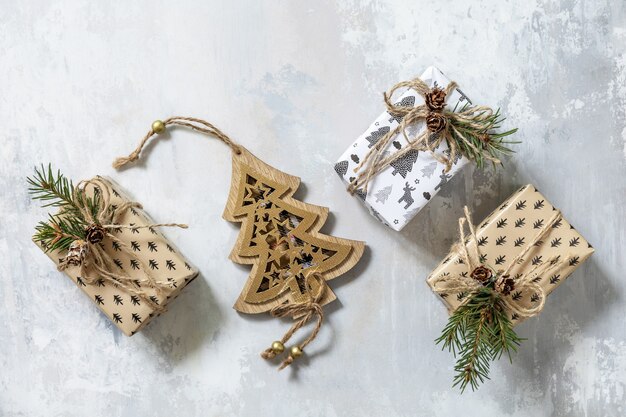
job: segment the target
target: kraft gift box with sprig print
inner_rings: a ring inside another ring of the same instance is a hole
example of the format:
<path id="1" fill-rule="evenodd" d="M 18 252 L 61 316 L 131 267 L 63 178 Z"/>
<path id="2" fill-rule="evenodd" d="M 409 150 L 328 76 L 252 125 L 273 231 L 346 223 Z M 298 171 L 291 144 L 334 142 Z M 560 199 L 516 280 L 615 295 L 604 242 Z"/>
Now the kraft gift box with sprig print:
<path id="1" fill-rule="evenodd" d="M 526 185 L 516 192 L 481 222 L 476 224 L 476 234 L 477 242 L 469 241 L 465 242 L 470 249 L 476 244 L 481 258 L 479 262 L 494 271 L 508 270 L 512 281 L 534 269 L 540 271 L 540 267 L 546 263 L 558 261 L 562 263 L 562 267 L 531 277 L 533 283 L 538 285 L 546 296 L 564 282 L 594 251 L 592 246 L 534 186 Z M 462 257 L 453 249 L 447 257 L 433 270 L 427 281 L 430 286 L 439 296 L 451 313 L 457 310 L 471 295 L 468 291 L 447 290 L 445 285 L 438 285 L 451 278 L 467 278 L 472 275 Z M 513 302 L 522 304 L 530 308 L 535 304 L 541 302 L 541 297 L 534 291 L 519 291 L 512 287 L 505 295 Z M 514 312 L 509 312 L 509 317 L 514 325 L 525 319 Z M 529 244 L 533 245 L 516 265 L 511 264 Z M 547 226 L 547 231 L 533 244 L 533 238 Z M 549 224 L 551 218 L 556 219 Z"/>
<path id="2" fill-rule="evenodd" d="M 88 265 L 83 275 L 77 261 L 68 265 L 63 271 L 92 301 L 108 319 L 126 335 L 131 336 L 143 328 L 155 317 L 165 311 L 167 304 L 178 296 L 183 288 L 198 276 L 198 272 L 163 233 L 158 227 L 148 227 L 154 224 L 138 203 L 119 213 L 114 223 L 130 227 L 111 228 L 110 233 L 111 238 L 105 236 L 96 244 L 111 261 L 110 266 L 111 277 L 101 276 Z M 97 187 L 89 184 L 84 191 L 87 196 L 106 193 L 111 197 L 109 203 L 113 211 L 132 201 L 127 193 L 109 178 L 97 177 L 91 180 L 97 180 Z M 34 235 L 33 240 L 58 267 L 67 260 L 74 248 L 67 250 L 50 249 L 49 245 Z M 64 217 L 63 208 L 37 227 Z M 120 279 L 123 275 L 133 279 L 129 286 L 124 286 Z M 147 283 L 148 274 L 159 287 L 159 291 Z M 85 278 L 95 274 L 96 280 Z"/>

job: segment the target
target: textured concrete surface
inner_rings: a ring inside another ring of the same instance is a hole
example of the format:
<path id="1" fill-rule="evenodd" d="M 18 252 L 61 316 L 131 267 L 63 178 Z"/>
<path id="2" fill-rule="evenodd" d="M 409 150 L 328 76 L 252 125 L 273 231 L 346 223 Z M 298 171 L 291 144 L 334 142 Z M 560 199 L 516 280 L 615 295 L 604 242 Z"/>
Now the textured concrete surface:
<path id="1" fill-rule="evenodd" d="M 622 1 L 484 1 L 471 6 L 464 2 L 387 1 L 165 2 L 16 2 L 0 1 L 0 349 L 0 416 L 264 416 L 620 416 L 626 414 L 625 237 L 626 169 L 626 7 Z M 147 163 L 116 174 L 109 162 L 132 149 L 154 119 L 174 114 L 201 116 L 212 121 L 266 161 L 302 178 L 301 198 L 333 209 L 325 232 L 369 242 L 369 251 L 357 269 L 333 284 L 340 301 L 328 309 L 328 322 L 300 366 L 278 373 L 257 354 L 286 329 L 288 322 L 238 315 L 231 308 L 248 273 L 226 259 L 239 228 L 220 220 L 230 176 L 229 154 L 223 144 L 180 130 L 149 147 Z M 456 233 L 456 221 L 466 203 L 482 218 L 518 186 L 533 182 L 596 247 L 596 254 L 551 297 L 542 315 L 518 327 L 527 339 L 512 365 L 503 360 L 493 367 L 492 378 L 479 392 L 461 395 L 450 387 L 453 359 L 432 344 L 446 320 L 445 309 L 425 285 L 425 277 L 446 252 Z M 45 213 L 28 199 L 24 178 L 40 163 L 51 162 L 76 180 L 98 174 L 111 175 L 133 193 L 156 220 L 189 222 L 190 230 L 167 232 L 203 273 L 164 315 L 135 338 L 123 337 L 29 240 L 34 225 Z M 381 92 L 394 83 L 417 74 L 430 64 L 436 64 L 477 102 L 501 107 L 508 117 L 507 126 L 520 126 L 518 153 L 499 172 L 466 169 L 400 234 L 376 222 L 343 188 L 332 167 L 336 157 L 381 112 Z"/>

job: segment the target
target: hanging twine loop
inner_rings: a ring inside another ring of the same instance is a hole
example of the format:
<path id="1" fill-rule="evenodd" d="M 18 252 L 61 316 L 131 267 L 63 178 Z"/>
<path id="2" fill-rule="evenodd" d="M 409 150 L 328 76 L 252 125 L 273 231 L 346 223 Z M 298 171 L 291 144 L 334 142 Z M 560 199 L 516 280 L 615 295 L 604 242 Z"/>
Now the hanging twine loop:
<path id="1" fill-rule="evenodd" d="M 148 132 L 142 139 L 136 149 L 130 153 L 127 157 L 119 157 L 114 161 L 112 165 L 115 169 L 119 169 L 129 163 L 137 160 L 146 144 L 151 138 L 166 131 L 167 126 L 181 126 L 190 128 L 193 130 L 215 137 L 230 147 L 233 152 L 238 155 L 242 152 L 240 146 L 233 141 L 225 134 L 212 124 L 204 120 L 191 117 L 174 116 L 166 119 L 164 121 L 158 120 L 153 123 L 151 128 Z"/>
<path id="2" fill-rule="evenodd" d="M 486 285 L 493 283 L 493 291 L 498 294 L 506 308 L 511 312 L 523 318 L 528 318 L 536 315 L 545 308 L 546 290 L 532 280 L 541 275 L 559 270 L 568 265 L 567 257 L 556 256 L 541 264 L 535 266 L 524 273 L 511 277 L 510 272 L 513 267 L 522 262 L 527 253 L 540 241 L 558 220 L 562 218 L 561 212 L 557 210 L 553 215 L 528 243 L 522 251 L 513 259 L 505 270 L 495 272 L 490 268 L 483 264 L 475 229 L 469 210 L 465 205 L 464 210 L 464 217 L 459 218 L 459 229 L 460 239 L 453 247 L 451 253 L 459 257 L 467 267 L 467 275 L 448 276 L 442 277 L 435 283 L 434 288 L 436 292 L 464 292 L 473 293 Z M 514 290 L 536 294 L 538 298 L 535 303 L 525 303 L 521 297 L 516 298 L 511 295 Z M 469 237 L 465 233 L 465 224 L 469 229 Z M 465 302 L 469 301 L 470 297 L 466 297 Z"/>
<path id="3" fill-rule="evenodd" d="M 428 151 L 439 162 L 445 165 L 445 173 L 450 170 L 454 162 L 463 155 L 463 148 L 467 148 L 477 153 L 481 152 L 460 128 L 456 127 L 462 124 L 471 129 L 479 130 L 484 129 L 484 122 L 493 116 L 494 112 L 490 107 L 482 106 L 471 106 L 465 107 L 458 112 L 445 110 L 446 100 L 452 91 L 457 87 L 457 83 L 452 81 L 443 89 L 436 86 L 430 89 L 419 77 L 415 79 L 398 83 L 387 92 L 383 93 L 383 98 L 388 112 L 393 116 L 402 118 L 399 124 L 388 132 L 381 138 L 376 143 L 361 160 L 354 170 L 357 175 L 348 186 L 348 190 L 352 195 L 358 190 L 362 190 L 367 193 L 368 186 L 373 178 L 392 164 L 410 152 L 419 151 Z M 401 103 L 392 103 L 393 94 L 400 88 L 415 90 L 424 100 L 424 104 L 414 107 Z M 401 133 L 409 145 L 388 156 L 386 150 L 393 139 Z M 427 128 L 416 137 L 408 137 L 407 128 L 423 120 Z M 435 151 L 444 140 L 447 144 L 449 149 L 449 156 L 440 155 Z M 499 165 L 500 160 L 489 153 L 483 152 L 483 158 Z M 488 140 L 490 135 L 484 135 Z"/>
<path id="4" fill-rule="evenodd" d="M 314 272 L 307 276 L 307 281 L 305 286 L 309 292 L 309 300 L 303 303 L 297 303 L 283 304 L 275 307 L 270 311 L 271 315 L 278 318 L 285 317 L 300 317 L 290 328 L 279 341 L 273 342 L 271 347 L 261 353 L 261 357 L 265 359 L 272 359 L 284 352 L 285 345 L 296 332 L 310 321 L 313 316 L 317 316 L 317 320 L 315 326 L 307 338 L 301 343 L 293 346 L 290 350 L 288 357 L 284 359 L 278 369 L 279 371 L 292 364 L 294 360 L 302 355 L 305 347 L 315 339 L 320 330 L 324 317 L 323 309 L 320 304 L 325 292 L 326 284 L 322 276 L 318 273 Z M 315 295 L 310 294 L 310 285 L 309 280 L 315 280 L 319 289 Z"/>
<path id="5" fill-rule="evenodd" d="M 96 178 L 80 182 L 75 188 L 73 197 L 81 216 L 89 225 L 85 230 L 83 238 L 74 240 L 70 246 L 66 255 L 59 263 L 58 270 L 63 271 L 70 267 L 80 267 L 80 276 L 86 284 L 95 284 L 99 279 L 103 279 L 131 294 L 139 297 L 156 311 L 161 312 L 166 309 L 148 296 L 147 288 L 153 289 L 158 296 L 162 297 L 168 287 L 166 282 L 159 281 L 151 274 L 150 270 L 141 259 L 135 256 L 128 246 L 114 235 L 111 231 L 122 229 L 136 229 L 160 227 L 173 227 L 188 228 L 186 224 L 169 223 L 152 224 L 141 226 L 117 224 L 120 217 L 127 209 L 143 207 L 137 202 L 126 202 L 118 206 L 112 206 L 111 201 L 109 187 L 102 179 Z M 115 243 L 123 253 L 140 264 L 144 274 L 144 278 L 132 278 L 127 274 L 114 272 L 117 268 L 112 258 L 104 249 L 101 242 L 106 238 Z M 94 190 L 94 199 L 89 199 L 86 195 L 87 186 L 92 186 Z M 57 239 L 61 238 L 60 233 Z"/>

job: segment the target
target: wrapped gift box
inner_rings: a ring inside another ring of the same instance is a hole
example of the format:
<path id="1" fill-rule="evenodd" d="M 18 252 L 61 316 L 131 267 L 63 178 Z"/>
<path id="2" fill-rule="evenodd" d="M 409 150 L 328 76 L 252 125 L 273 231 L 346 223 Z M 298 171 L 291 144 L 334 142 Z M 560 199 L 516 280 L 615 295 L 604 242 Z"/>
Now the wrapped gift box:
<path id="1" fill-rule="evenodd" d="M 445 172 L 446 166 L 438 161 L 431 152 L 410 152 L 374 177 L 369 184 L 367 195 L 358 191 L 354 195 L 362 200 L 373 216 L 396 231 L 400 231 L 446 184 L 468 161 L 464 156 L 455 160 L 450 170 Z M 345 183 L 349 184 L 356 175 L 354 169 L 381 137 L 396 127 L 402 119 L 385 111 L 374 122 L 341 156 L 335 165 L 335 171 Z M 451 82 L 441 71 L 434 67 L 430 67 L 419 77 L 430 87 L 444 88 Z M 460 89 L 454 89 L 447 99 L 447 109 L 452 110 L 461 109 L 465 104 L 472 104 Z M 398 99 L 403 106 L 417 106 L 424 103 L 423 98 L 413 89 L 409 89 Z M 408 144 L 403 134 L 398 134 L 384 151 L 392 154 L 397 152 Z M 410 133 L 415 137 L 426 129 L 425 122 L 420 122 L 410 128 Z M 443 142 L 435 151 L 443 155 L 449 154 L 448 146 Z"/>
<path id="2" fill-rule="evenodd" d="M 132 258 L 125 253 L 107 237 L 100 243 L 113 260 L 119 270 L 138 280 L 146 275 L 141 266 L 146 265 L 157 280 L 167 282 L 167 286 L 159 297 L 155 289 L 143 286 L 142 290 L 146 291 L 149 299 L 160 306 L 164 306 L 179 295 L 180 291 L 196 277 L 198 273 L 167 238 L 156 228 L 145 228 L 129 229 L 121 228 L 112 230 L 116 237 L 125 243 L 132 252 Z M 65 273 L 121 331 L 130 336 L 136 333 L 157 315 L 153 307 L 136 296 L 128 293 L 123 289 L 104 280 L 99 280 L 94 284 L 88 284 L 79 275 L 80 267 L 75 266 L 65 269 Z M 119 218 L 119 224 L 137 226 L 155 224 L 141 208 L 133 208 L 124 211 Z M 110 188 L 111 204 L 118 206 L 131 200 L 126 192 L 111 180 L 107 178 L 98 177 L 102 184 Z M 67 252 L 45 251 L 42 242 L 34 242 L 58 265 Z M 89 185 L 86 189 L 87 195 L 93 195 L 93 187 Z"/>
<path id="3" fill-rule="evenodd" d="M 545 226 L 556 210 L 540 192 L 533 185 L 525 185 L 477 226 L 476 235 L 480 251 L 484 258 L 483 263 L 494 271 L 507 269 L 515 257 L 522 252 L 541 228 Z M 562 215 L 554 223 L 547 232 L 509 273 L 512 277 L 523 274 L 535 267 L 553 259 L 565 260 L 563 268 L 535 277 L 532 282 L 539 284 L 547 295 L 564 282 L 570 274 L 584 262 L 594 252 L 593 248 L 575 228 Z M 455 311 L 464 301 L 469 294 L 455 291 L 446 291 L 444 286 L 438 286 L 437 282 L 452 276 L 468 276 L 467 267 L 457 253 L 451 252 L 429 276 L 428 282 L 431 287 L 441 298 L 450 312 Z M 510 297 L 519 297 L 521 302 L 533 303 L 538 301 L 537 294 L 513 293 Z M 510 314 L 514 324 L 521 321 L 520 317 Z M 475 244 L 470 240 L 469 245 Z"/>

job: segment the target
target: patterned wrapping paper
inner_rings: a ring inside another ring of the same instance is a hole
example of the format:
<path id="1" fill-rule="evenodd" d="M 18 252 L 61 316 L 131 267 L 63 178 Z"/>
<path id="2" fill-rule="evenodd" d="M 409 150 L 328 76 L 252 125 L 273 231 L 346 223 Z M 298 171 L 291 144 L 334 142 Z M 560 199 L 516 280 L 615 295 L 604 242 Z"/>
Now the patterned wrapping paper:
<path id="1" fill-rule="evenodd" d="M 526 185 L 514 194 L 477 226 L 476 235 L 480 252 L 485 258 L 485 264 L 495 270 L 505 270 L 516 256 L 524 250 L 527 244 L 549 220 L 557 209 L 532 185 Z M 512 277 L 558 256 L 567 261 L 562 269 L 535 278 L 534 282 L 542 287 L 547 295 L 564 282 L 570 274 L 594 252 L 593 246 L 562 216 L 547 233 L 509 273 Z M 436 291 L 435 284 L 441 279 L 450 275 L 463 275 L 468 273 L 467 267 L 456 253 L 451 252 L 430 275 L 427 281 L 431 288 L 440 296 L 450 313 L 456 310 L 469 294 L 456 292 Z M 510 296 L 519 298 L 522 302 L 533 303 L 538 301 L 537 294 L 514 291 Z M 521 322 L 521 318 L 512 313 L 510 317 L 514 324 Z"/>
<path id="2" fill-rule="evenodd" d="M 400 231 L 428 202 L 468 161 L 464 156 L 455 160 L 449 172 L 444 172 L 445 165 L 436 160 L 429 152 L 421 152 L 415 151 L 396 161 L 389 167 L 375 176 L 368 186 L 367 195 L 357 191 L 354 195 L 362 200 L 372 215 L 380 221 L 395 230 Z M 334 167 L 340 178 L 348 185 L 355 176 L 354 169 L 381 137 L 398 125 L 403 118 L 384 112 L 374 122 L 341 156 Z M 451 82 L 441 71 L 434 67 L 430 67 L 419 77 L 430 87 L 438 86 L 444 88 Z M 450 93 L 447 100 L 447 109 L 460 109 L 471 102 L 458 87 Z M 406 106 L 411 105 L 415 107 L 424 103 L 423 98 L 411 88 L 400 97 L 399 102 Z M 392 154 L 397 152 L 408 144 L 404 136 L 400 133 L 390 143 L 385 152 Z M 427 128 L 426 127 L 423 121 L 407 129 L 414 138 Z M 443 142 L 435 151 L 440 155 L 450 155 L 447 143 Z"/>
<path id="3" fill-rule="evenodd" d="M 169 283 L 166 297 L 159 297 L 154 289 L 142 287 L 143 290 L 147 290 L 150 298 L 162 306 L 167 305 L 172 300 L 177 297 L 182 289 L 197 277 L 198 273 L 167 238 L 156 228 L 144 228 L 140 229 L 115 229 L 112 233 L 125 243 L 136 257 L 131 257 L 119 250 L 108 237 L 100 242 L 119 268 L 133 278 L 139 278 L 145 275 L 141 265 L 151 268 L 152 275 L 159 280 L 165 280 Z M 122 289 L 102 280 L 92 285 L 86 284 L 79 275 L 81 269 L 77 266 L 67 268 L 64 272 L 125 335 L 131 336 L 141 329 L 158 315 L 151 306 Z M 138 208 L 128 210 L 119 217 L 119 224 L 138 226 L 155 224 L 144 211 Z M 118 205 L 132 200 L 120 186 L 107 178 L 97 177 L 109 187 L 111 192 L 111 204 Z M 58 265 L 67 252 L 52 251 L 46 253 L 50 259 Z M 87 194 L 93 194 L 93 187 L 87 187 Z M 34 241 L 43 250 L 41 242 Z"/>

